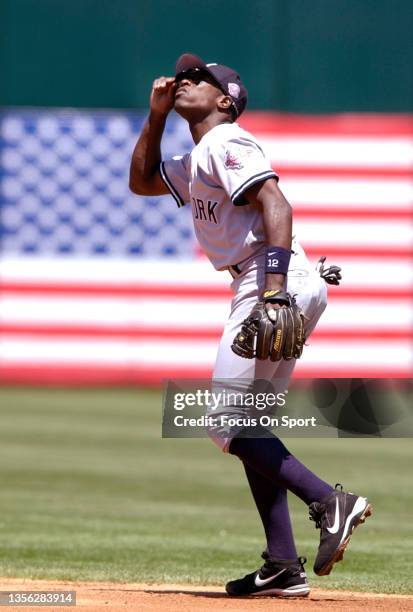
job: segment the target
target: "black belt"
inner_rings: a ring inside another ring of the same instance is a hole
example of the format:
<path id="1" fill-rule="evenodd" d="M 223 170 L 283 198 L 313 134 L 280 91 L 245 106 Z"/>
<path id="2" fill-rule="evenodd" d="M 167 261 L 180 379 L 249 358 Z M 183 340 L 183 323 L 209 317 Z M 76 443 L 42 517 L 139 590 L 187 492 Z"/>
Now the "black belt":
<path id="1" fill-rule="evenodd" d="M 228 269 L 230 273 L 233 277 L 234 278 L 240 274 L 241 274 L 241 270 L 238 264 L 234 264 L 236 265 L 232 265 L 228 266 Z"/>

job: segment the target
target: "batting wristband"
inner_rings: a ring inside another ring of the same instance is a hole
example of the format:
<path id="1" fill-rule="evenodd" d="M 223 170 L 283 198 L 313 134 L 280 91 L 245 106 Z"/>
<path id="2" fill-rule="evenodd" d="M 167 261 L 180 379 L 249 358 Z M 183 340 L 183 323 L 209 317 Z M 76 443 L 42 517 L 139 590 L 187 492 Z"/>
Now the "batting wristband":
<path id="1" fill-rule="evenodd" d="M 282 247 L 268 247 L 266 254 L 266 258 L 265 273 L 282 274 L 287 275 L 291 255 L 291 251 Z"/>

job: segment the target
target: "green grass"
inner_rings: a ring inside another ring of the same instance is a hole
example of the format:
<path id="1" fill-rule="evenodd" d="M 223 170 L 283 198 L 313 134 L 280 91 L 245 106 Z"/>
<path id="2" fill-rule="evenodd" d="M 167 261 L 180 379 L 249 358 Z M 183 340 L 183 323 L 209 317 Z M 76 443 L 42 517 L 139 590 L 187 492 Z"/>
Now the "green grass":
<path id="1" fill-rule="evenodd" d="M 239 461 L 218 451 L 209 440 L 161 440 L 161 394 L 156 391 L 127 390 L 66 390 L 0 389 L 0 574 L 4 576 L 90 580 L 220 583 L 256 568 L 264 545 L 263 533 Z M 318 542 L 318 532 L 308 520 L 307 508 L 292 496 L 290 502 L 299 554 L 307 556 L 311 584 L 324 587 L 394 593 L 411 593 L 411 566 L 413 489 L 411 483 L 413 451 L 410 439 L 289 439 L 286 443 L 307 465 L 333 484 L 339 480 L 348 488 L 367 495 L 374 504 L 374 516 L 358 530 L 342 563 L 337 566 L 331 576 L 321 579 L 312 575 L 311 568 Z"/>

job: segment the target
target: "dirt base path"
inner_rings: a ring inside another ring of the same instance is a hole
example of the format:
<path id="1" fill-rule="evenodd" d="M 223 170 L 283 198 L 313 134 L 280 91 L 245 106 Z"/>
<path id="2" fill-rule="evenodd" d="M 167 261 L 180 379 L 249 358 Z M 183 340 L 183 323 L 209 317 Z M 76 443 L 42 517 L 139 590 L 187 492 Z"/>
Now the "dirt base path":
<path id="1" fill-rule="evenodd" d="M 67 591 L 72 590 L 76 591 L 77 607 L 90 611 L 121 610 L 127 612 L 221 612 L 247 612 L 276 610 L 278 612 L 314 612 L 327 611 L 337 612 L 346 611 L 350 612 L 401 611 L 413 610 L 413 596 L 387 595 L 341 591 L 328 591 L 314 588 L 308 598 L 282 599 L 268 597 L 254 598 L 228 598 L 221 587 L 165 584 L 159 585 L 105 583 L 101 582 L 82 582 L 48 581 L 0 578 L 0 591 Z M 14 610 L 19 609 L 27 611 L 53 610 L 54 611 L 76 609 L 72 607 L 40 606 L 2 606 L 1 610 Z"/>

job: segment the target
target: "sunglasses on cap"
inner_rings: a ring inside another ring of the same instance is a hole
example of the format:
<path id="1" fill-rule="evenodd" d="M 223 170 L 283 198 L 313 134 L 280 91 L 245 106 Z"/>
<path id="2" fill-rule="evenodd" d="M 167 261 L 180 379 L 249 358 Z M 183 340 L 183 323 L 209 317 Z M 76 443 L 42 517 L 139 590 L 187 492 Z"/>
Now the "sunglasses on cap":
<path id="1" fill-rule="evenodd" d="M 218 88 L 221 89 L 219 85 L 208 72 L 200 68 L 193 68 L 179 72 L 175 77 L 175 81 L 178 85 L 182 80 L 187 79 L 197 85 L 203 81 L 213 85 Z"/>

